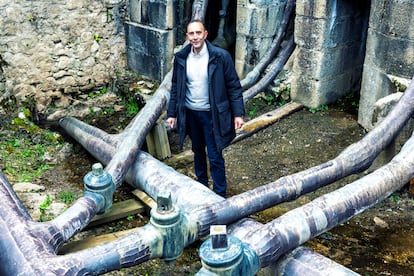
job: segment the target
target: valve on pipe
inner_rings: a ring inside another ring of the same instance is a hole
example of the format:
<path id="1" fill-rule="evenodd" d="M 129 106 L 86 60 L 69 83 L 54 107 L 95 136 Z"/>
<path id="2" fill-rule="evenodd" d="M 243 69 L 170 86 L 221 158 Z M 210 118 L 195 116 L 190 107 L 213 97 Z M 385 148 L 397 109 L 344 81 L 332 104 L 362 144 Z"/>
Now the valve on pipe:
<path id="1" fill-rule="evenodd" d="M 98 205 L 98 210 L 97 214 L 103 213 L 112 206 L 112 202 L 113 196 L 115 189 L 115 185 L 110 174 L 103 170 L 103 167 L 101 163 L 96 163 L 92 165 L 92 170 L 84 176 L 84 186 L 85 190 L 84 195 L 91 197 L 95 199 Z"/>
<path id="2" fill-rule="evenodd" d="M 168 263 L 173 261 L 178 258 L 182 254 L 184 247 L 184 240 L 182 232 L 182 223 L 183 219 L 180 211 L 177 207 L 172 204 L 171 194 L 162 194 L 157 197 L 157 207 L 153 208 L 150 213 L 151 217 L 149 222 L 161 233 L 163 240 L 163 248 L 162 255 L 161 259 Z"/>
<path id="3" fill-rule="evenodd" d="M 260 268 L 258 256 L 248 245 L 241 242 L 237 237 L 227 234 L 225 225 L 212 225 L 210 228 L 210 236 L 201 246 L 199 252 L 203 267 L 197 274 L 198 276 L 207 275 L 223 275 L 227 276 L 248 275 L 255 275 Z"/>

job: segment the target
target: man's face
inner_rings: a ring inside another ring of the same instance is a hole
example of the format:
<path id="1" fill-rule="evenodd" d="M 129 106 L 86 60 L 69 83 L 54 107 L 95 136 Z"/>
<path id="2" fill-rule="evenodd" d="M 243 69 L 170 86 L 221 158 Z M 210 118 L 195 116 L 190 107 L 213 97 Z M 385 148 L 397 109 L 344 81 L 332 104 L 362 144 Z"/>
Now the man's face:
<path id="1" fill-rule="evenodd" d="M 205 30 L 203 25 L 199 22 L 192 22 L 194 23 L 190 23 L 187 27 L 187 32 L 186 34 L 187 38 L 192 45 L 195 52 L 198 53 L 200 52 L 204 44 L 207 37 L 208 32 Z"/>

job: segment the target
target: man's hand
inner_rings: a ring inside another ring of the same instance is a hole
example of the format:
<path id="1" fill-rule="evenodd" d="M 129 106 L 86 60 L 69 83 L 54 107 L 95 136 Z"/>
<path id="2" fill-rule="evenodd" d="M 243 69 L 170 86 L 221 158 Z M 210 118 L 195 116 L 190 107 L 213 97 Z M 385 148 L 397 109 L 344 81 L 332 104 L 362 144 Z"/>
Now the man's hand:
<path id="1" fill-rule="evenodd" d="M 167 123 L 170 127 L 172 130 L 175 126 L 176 118 L 173 118 L 171 117 L 166 120 Z"/>
<path id="2" fill-rule="evenodd" d="M 242 117 L 235 117 L 234 119 L 234 123 L 235 129 L 239 129 L 244 125 L 244 121 Z"/>

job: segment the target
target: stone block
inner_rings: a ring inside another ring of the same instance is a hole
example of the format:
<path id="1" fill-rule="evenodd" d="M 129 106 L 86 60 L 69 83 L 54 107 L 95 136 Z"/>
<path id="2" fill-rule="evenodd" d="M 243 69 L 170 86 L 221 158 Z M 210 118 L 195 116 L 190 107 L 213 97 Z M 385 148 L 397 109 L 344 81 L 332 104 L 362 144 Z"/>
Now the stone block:
<path id="1" fill-rule="evenodd" d="M 237 33 L 248 36 L 261 37 L 270 37 L 275 35 L 282 19 L 285 3 L 279 2 L 277 1 L 272 3 L 272 5 L 267 5 L 263 7 L 257 7 L 253 5 L 244 6 L 239 4 L 237 7 L 237 21 L 236 26 Z M 270 21 L 273 24 L 269 24 Z"/>
<path id="2" fill-rule="evenodd" d="M 325 48 L 345 47 L 351 44 L 361 44 L 365 42 L 367 25 L 367 18 L 350 16 L 327 18 L 312 18 L 304 16 L 296 16 L 295 21 L 295 41 L 298 46 L 309 49 L 314 49 L 319 50 Z"/>
<path id="3" fill-rule="evenodd" d="M 410 78 L 412 77 L 414 70 L 414 41 L 406 38 L 398 37 L 392 35 L 376 32 L 375 30 L 369 29 L 368 33 L 368 37 L 366 45 L 366 61 L 371 63 L 385 72 L 395 74 L 403 77 Z"/>
<path id="4" fill-rule="evenodd" d="M 397 1 L 373 1 L 370 13 L 370 28 L 385 35 L 390 36 L 401 39 L 405 38 L 414 39 L 414 20 L 413 16 L 414 10 L 414 1 L 410 0 L 401 0 Z"/>
<path id="5" fill-rule="evenodd" d="M 315 108 L 325 104 L 331 103 L 353 91 L 357 91 L 355 87 L 359 87 L 360 79 L 359 74 L 351 71 L 349 71 L 330 79 L 325 79 L 321 80 L 317 79 L 312 79 L 307 75 L 296 75 L 292 81 L 291 92 L 291 98 L 293 101 L 301 103 L 310 108 Z"/>
<path id="6" fill-rule="evenodd" d="M 310 0 L 308 1 L 297 1 L 296 4 L 296 14 L 299 15 L 310 17 L 319 18 L 325 18 L 331 14 L 333 9 L 334 9 L 337 1 L 336 0 L 332 1 L 328 0 Z"/>
<path id="7" fill-rule="evenodd" d="M 127 55 L 128 67 L 136 73 L 157 81 L 162 81 L 163 77 L 167 74 L 171 67 L 171 63 L 173 55 L 173 51 L 175 43 L 173 30 L 168 31 L 152 28 L 131 22 L 127 22 L 125 25 L 125 34 L 127 49 Z"/>
<path id="8" fill-rule="evenodd" d="M 379 68 L 372 63 L 367 60 L 364 65 L 360 95 L 359 107 L 358 112 L 358 123 L 367 130 L 371 130 L 373 127 L 373 113 L 374 105 L 377 100 L 390 94 L 396 92 L 396 88 L 393 84 L 389 77 Z"/>
<path id="9" fill-rule="evenodd" d="M 411 118 L 396 137 L 378 156 L 368 170 L 369 171 L 373 171 L 389 162 L 401 149 L 402 147 L 411 136 L 413 132 L 414 126 L 414 119 Z M 372 119 L 373 124 L 375 125 L 379 123 L 387 116 L 402 97 L 403 93 L 397 92 L 381 98 L 376 102 L 374 104 Z"/>
<path id="10" fill-rule="evenodd" d="M 170 29 L 174 28 L 174 22 L 177 17 L 177 8 L 176 10 L 177 1 L 169 0 L 159 0 L 155 1 L 141 0 L 129 0 L 130 10 L 130 20 L 133 22 L 142 24 L 161 29 Z"/>
<path id="11" fill-rule="evenodd" d="M 339 17 L 343 16 L 347 14 L 352 14 L 357 15 L 363 13 L 369 12 L 369 1 L 363 1 L 331 0 L 308 0 L 306 1 L 296 1 L 296 15 L 317 18 L 324 18 Z"/>
<path id="12" fill-rule="evenodd" d="M 246 74 L 256 65 L 269 49 L 272 43 L 272 37 L 265 37 L 257 38 L 238 34 L 236 39 L 236 43 L 235 56 L 236 64 L 238 63 L 237 71 L 242 77 Z M 244 64 L 244 66 L 241 65 Z"/>
<path id="13" fill-rule="evenodd" d="M 241 5 L 245 6 L 250 5 L 254 5 L 258 7 L 264 7 L 275 4 L 275 1 L 273 0 L 237 0 L 237 5 Z M 277 1 L 280 2 L 286 2 L 286 0 L 280 0 L 282 1 Z"/>
<path id="14" fill-rule="evenodd" d="M 363 61 L 363 54 L 360 53 L 360 47 L 356 46 L 350 48 L 326 49 L 323 51 L 314 51 L 301 48 L 297 48 L 296 55 L 293 66 L 293 70 L 296 74 L 309 77 L 309 79 L 322 80 L 329 79 L 333 79 L 337 76 L 341 75 L 348 71 L 356 71 L 362 67 Z M 337 88 L 341 90 L 341 87 Z"/>

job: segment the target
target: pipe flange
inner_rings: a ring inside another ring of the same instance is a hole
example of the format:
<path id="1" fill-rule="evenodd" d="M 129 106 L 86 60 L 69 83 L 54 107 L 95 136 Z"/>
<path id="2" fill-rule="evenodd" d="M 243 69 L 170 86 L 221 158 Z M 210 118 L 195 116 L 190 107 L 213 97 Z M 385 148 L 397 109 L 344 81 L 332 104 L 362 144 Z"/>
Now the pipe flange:
<path id="1" fill-rule="evenodd" d="M 207 239 L 201 246 L 199 252 L 200 257 L 203 263 L 209 267 L 213 268 L 224 268 L 233 266 L 239 262 L 243 259 L 243 247 L 241 241 L 237 238 L 231 235 L 227 235 L 227 247 L 215 249 L 213 249 L 212 240 L 211 238 Z"/>

